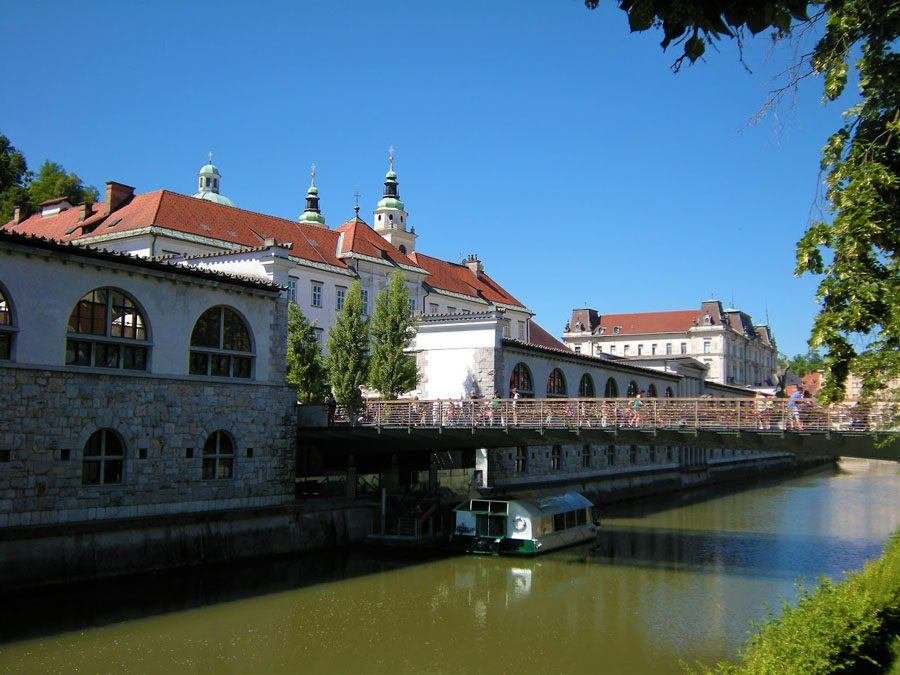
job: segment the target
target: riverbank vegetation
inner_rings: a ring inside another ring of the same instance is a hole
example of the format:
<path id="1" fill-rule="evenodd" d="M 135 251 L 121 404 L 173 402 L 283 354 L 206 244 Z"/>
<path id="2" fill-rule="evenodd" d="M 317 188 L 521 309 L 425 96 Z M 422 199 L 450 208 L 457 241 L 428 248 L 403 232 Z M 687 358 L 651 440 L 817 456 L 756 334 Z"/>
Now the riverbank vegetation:
<path id="1" fill-rule="evenodd" d="M 739 663 L 721 663 L 703 672 L 724 675 L 802 674 L 809 675 L 841 672 L 864 673 L 900 673 L 900 528 L 886 542 L 884 554 L 838 584 L 824 578 L 812 589 L 803 589 L 796 604 L 785 603 L 780 614 L 771 616 L 761 624 L 742 650 Z"/>

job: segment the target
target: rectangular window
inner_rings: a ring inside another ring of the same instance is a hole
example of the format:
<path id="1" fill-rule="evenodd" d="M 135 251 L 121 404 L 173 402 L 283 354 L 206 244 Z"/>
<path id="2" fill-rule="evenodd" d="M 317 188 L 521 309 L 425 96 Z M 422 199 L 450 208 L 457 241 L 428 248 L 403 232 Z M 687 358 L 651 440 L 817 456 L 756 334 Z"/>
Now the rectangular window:
<path id="1" fill-rule="evenodd" d="M 680 342 L 680 353 L 683 354 L 687 354 L 687 344 L 686 342 L 682 342 L 681 344 Z"/>
<path id="2" fill-rule="evenodd" d="M 335 286 L 335 307 L 338 312 L 343 308 L 347 289 L 341 286 Z"/>
<path id="3" fill-rule="evenodd" d="M 322 307 L 323 283 L 314 281 L 311 284 L 311 307 Z"/>
<path id="4" fill-rule="evenodd" d="M 512 321 L 508 319 L 504 319 L 502 323 L 502 334 L 504 338 L 511 338 L 511 331 L 510 326 Z"/>
<path id="5" fill-rule="evenodd" d="M 615 446 L 611 445 L 607 447 L 606 453 L 607 465 L 609 467 L 614 467 L 616 458 L 616 453 Z"/>
<path id="6" fill-rule="evenodd" d="M 526 337 L 526 325 L 525 321 L 518 321 L 518 339 L 525 341 Z"/>
<path id="7" fill-rule="evenodd" d="M 666 343 L 666 355 L 671 355 L 672 353 L 672 343 Z"/>
<path id="8" fill-rule="evenodd" d="M 429 303 L 429 312 L 432 314 L 437 314 L 438 312 L 438 304 L 436 303 Z"/>
<path id="9" fill-rule="evenodd" d="M 363 304 L 363 315 L 369 315 L 369 293 L 367 289 L 361 289 L 361 296 Z"/>
<path id="10" fill-rule="evenodd" d="M 656 355 L 657 353 L 657 346 L 655 343 L 651 345 L 651 355 Z"/>
<path id="11" fill-rule="evenodd" d="M 297 283 L 295 278 L 289 278 L 287 284 L 287 298 L 290 302 L 297 303 Z"/>
<path id="12" fill-rule="evenodd" d="M 411 298 L 409 300 L 409 310 L 410 314 L 414 313 L 416 309 L 416 303 L 415 299 Z"/>
<path id="13" fill-rule="evenodd" d="M 629 353 L 630 349 L 630 345 L 626 344 L 623 348 L 623 355 L 627 356 Z"/>
<path id="14" fill-rule="evenodd" d="M 551 470 L 559 470 L 561 467 L 561 445 L 553 445 L 551 451 Z"/>
<path id="15" fill-rule="evenodd" d="M 615 354 L 616 352 L 616 347 L 615 345 L 611 345 L 609 349 L 609 353 L 611 354 Z"/>
<path id="16" fill-rule="evenodd" d="M 565 520 L 565 513 L 554 514 L 553 519 L 554 531 L 562 531 L 566 529 Z"/>
<path id="17" fill-rule="evenodd" d="M 581 461 L 582 468 L 591 468 L 591 447 L 588 443 L 582 446 Z"/>
<path id="18" fill-rule="evenodd" d="M 639 356 L 643 354 L 643 346 L 642 344 L 638 344 L 637 347 L 637 355 Z"/>
<path id="19" fill-rule="evenodd" d="M 581 352 L 581 346 L 579 345 L 575 345 L 574 347 L 574 351 L 575 353 L 580 354 Z"/>
<path id="20" fill-rule="evenodd" d="M 448 306 L 447 309 L 447 313 L 450 314 L 454 314 L 457 312 L 457 308 L 450 306 Z"/>
<path id="21" fill-rule="evenodd" d="M 711 341 L 709 340 L 704 340 L 703 343 L 703 353 L 708 355 L 711 351 Z"/>
<path id="22" fill-rule="evenodd" d="M 515 469 L 517 473 L 524 473 L 527 469 L 527 447 L 523 446 L 516 447 Z"/>
<path id="23" fill-rule="evenodd" d="M 316 342 L 321 345 L 323 342 L 323 337 L 324 331 L 322 328 L 314 327 L 313 330 Z"/>

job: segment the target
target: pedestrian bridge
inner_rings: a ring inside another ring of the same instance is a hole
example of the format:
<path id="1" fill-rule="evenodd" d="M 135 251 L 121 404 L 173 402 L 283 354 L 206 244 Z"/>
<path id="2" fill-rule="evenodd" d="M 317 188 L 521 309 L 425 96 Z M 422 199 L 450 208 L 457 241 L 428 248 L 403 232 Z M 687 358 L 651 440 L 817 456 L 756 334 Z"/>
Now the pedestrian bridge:
<path id="1" fill-rule="evenodd" d="M 516 399 L 433 400 L 368 400 L 359 414 L 351 416 L 339 407 L 332 426 L 299 426 L 300 442 L 339 447 L 350 452 L 426 451 L 562 444 L 623 444 L 687 446 L 793 452 L 799 455 L 842 456 L 900 461 L 900 431 L 897 402 L 854 402 L 823 406 L 808 398 L 795 403 L 789 399 L 655 398 L 575 399 L 571 398 Z"/>

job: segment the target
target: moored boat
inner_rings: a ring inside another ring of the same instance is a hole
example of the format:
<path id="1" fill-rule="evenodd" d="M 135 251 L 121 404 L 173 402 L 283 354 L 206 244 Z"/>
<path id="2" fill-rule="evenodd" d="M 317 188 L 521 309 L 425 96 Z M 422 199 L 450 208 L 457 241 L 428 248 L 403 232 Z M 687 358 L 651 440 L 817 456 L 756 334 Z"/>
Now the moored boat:
<path id="1" fill-rule="evenodd" d="M 471 499 L 454 508 L 455 524 L 450 545 L 474 553 L 513 554 L 524 555 L 536 554 L 587 541 L 594 538 L 597 528 L 591 517 L 592 503 L 578 492 L 571 491 L 562 494 L 530 499 Z"/>

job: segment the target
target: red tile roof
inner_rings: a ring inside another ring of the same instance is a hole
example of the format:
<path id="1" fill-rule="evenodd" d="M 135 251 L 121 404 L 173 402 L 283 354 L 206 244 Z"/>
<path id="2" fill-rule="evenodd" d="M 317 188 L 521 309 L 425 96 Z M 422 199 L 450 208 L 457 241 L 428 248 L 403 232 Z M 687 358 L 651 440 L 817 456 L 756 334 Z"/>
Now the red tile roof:
<path id="1" fill-rule="evenodd" d="M 528 344 L 543 347 L 557 349 L 570 350 L 565 344 L 555 338 L 538 324 L 532 320 L 530 323 L 529 337 Z"/>
<path id="2" fill-rule="evenodd" d="M 445 261 L 417 252 L 413 252 L 407 256 L 416 265 L 428 271 L 429 275 L 424 282 L 435 288 L 477 298 L 481 298 L 489 302 L 506 304 L 524 308 L 524 305 L 511 295 L 484 272 L 478 273 L 477 277 L 464 265 Z"/>
<path id="3" fill-rule="evenodd" d="M 342 255 L 355 253 L 389 261 L 393 264 L 422 268 L 428 275 L 424 282 L 432 287 L 491 302 L 525 307 L 484 272 L 476 276 L 464 265 L 448 262 L 418 253 L 405 255 L 383 238 L 361 219 L 355 218 L 334 230 L 299 223 L 289 220 L 195 198 L 163 189 L 136 195 L 110 215 L 106 202 L 92 205 L 92 215 L 82 221 L 83 207 L 77 206 L 46 217 L 36 214 L 15 225 L 12 221 L 0 226 L 2 230 L 66 241 L 122 233 L 153 226 L 196 236 L 227 241 L 245 248 L 257 247 L 268 237 L 280 244 L 291 243 L 291 256 L 346 269 Z M 341 252 L 337 247 L 342 233 Z"/>
<path id="4" fill-rule="evenodd" d="M 604 327 L 604 335 L 613 335 L 615 326 L 620 327 L 619 335 L 641 334 L 646 333 L 685 332 L 697 323 L 698 311 L 694 310 L 679 310 L 656 312 L 621 314 L 602 314 L 597 326 L 593 327 L 596 334 L 598 327 Z"/>

